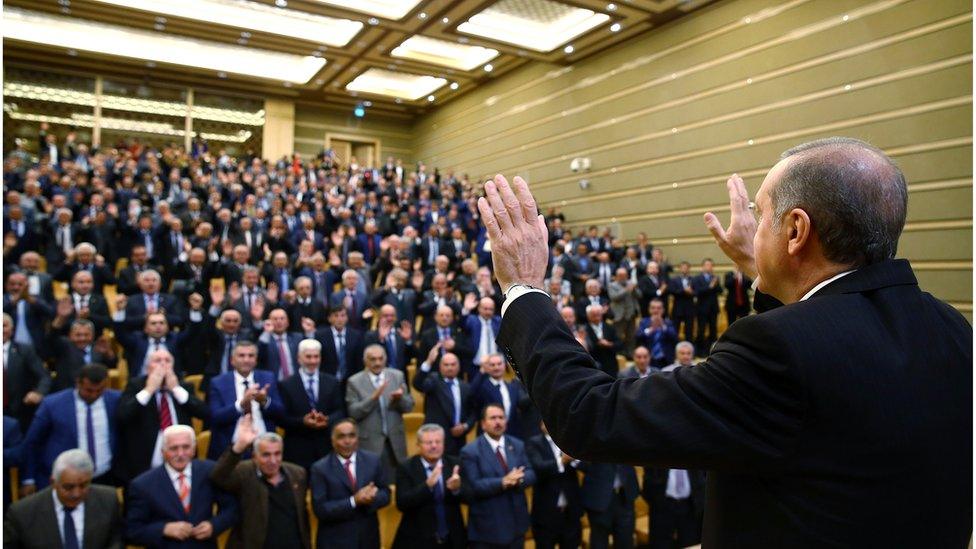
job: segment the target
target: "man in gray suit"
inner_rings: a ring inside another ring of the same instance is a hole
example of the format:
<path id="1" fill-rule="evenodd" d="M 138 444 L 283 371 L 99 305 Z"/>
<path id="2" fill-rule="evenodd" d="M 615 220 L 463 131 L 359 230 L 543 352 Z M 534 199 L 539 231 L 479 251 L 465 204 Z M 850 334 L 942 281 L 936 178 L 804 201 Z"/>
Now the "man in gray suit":
<path id="1" fill-rule="evenodd" d="M 5 398 L 3 413 L 17 419 L 23 432 L 26 432 L 41 400 L 48 394 L 52 385 L 52 379 L 31 344 L 14 341 L 14 321 L 9 314 L 3 312 L 3 329 L 2 333 L 3 347 L 4 388 Z"/>
<path id="2" fill-rule="evenodd" d="M 387 368 L 386 349 L 381 345 L 373 344 L 366 347 L 364 354 L 365 369 L 349 377 L 346 390 L 346 402 L 349 415 L 358 423 L 360 448 L 379 454 L 387 478 L 395 478 L 396 467 L 407 458 L 406 443 L 402 414 L 412 411 L 414 402 L 406 383 L 404 373 L 392 368 Z"/>
<path id="3" fill-rule="evenodd" d="M 608 295 L 610 302 L 610 307 L 616 330 L 621 339 L 623 346 L 623 354 L 629 357 L 634 345 L 635 331 L 635 321 L 640 314 L 639 305 L 640 290 L 635 279 L 629 278 L 628 271 L 623 268 L 617 268 L 613 279 L 608 286 Z"/>
<path id="4" fill-rule="evenodd" d="M 121 522 L 119 504 L 114 488 L 91 484 L 94 468 L 93 462 L 86 451 L 73 449 L 61 453 L 54 461 L 50 486 L 13 504 L 9 509 L 4 525 L 4 548 L 31 548 L 44 549 L 51 548 L 76 549 L 121 548 Z"/>

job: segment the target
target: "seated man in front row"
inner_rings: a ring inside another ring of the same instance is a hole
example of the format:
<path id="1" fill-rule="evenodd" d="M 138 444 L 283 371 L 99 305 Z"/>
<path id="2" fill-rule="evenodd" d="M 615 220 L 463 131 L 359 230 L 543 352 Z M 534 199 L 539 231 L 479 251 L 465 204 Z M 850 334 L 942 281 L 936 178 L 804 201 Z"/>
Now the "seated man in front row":
<path id="1" fill-rule="evenodd" d="M 162 448 L 164 464 L 140 475 L 131 482 L 127 495 L 125 535 L 127 542 L 152 548 L 183 547 L 216 548 L 217 537 L 238 521 L 238 507 L 233 497 L 212 485 L 210 478 L 214 465 L 213 461 L 192 459 L 196 454 L 196 442 L 193 428 L 185 425 L 173 425 L 164 430 Z M 214 514 L 215 502 L 219 510 Z"/>
<path id="2" fill-rule="evenodd" d="M 18 501 L 10 507 L 4 523 L 4 548 L 47 549 L 53 547 L 61 547 L 66 549 L 93 548 L 121 548 L 121 523 L 118 499 L 114 488 L 92 484 L 94 464 L 86 451 L 78 449 L 72 449 L 61 453 L 55 460 L 51 477 L 51 486 Z"/>

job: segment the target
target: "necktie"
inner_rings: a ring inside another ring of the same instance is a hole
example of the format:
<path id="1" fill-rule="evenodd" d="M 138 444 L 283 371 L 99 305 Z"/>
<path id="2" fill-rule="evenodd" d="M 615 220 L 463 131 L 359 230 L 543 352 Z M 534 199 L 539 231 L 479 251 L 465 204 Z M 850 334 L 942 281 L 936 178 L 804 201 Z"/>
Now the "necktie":
<path id="1" fill-rule="evenodd" d="M 289 289 L 288 284 L 288 277 L 286 272 L 283 268 L 279 272 L 280 283 L 280 287 L 282 291 L 286 291 Z"/>
<path id="2" fill-rule="evenodd" d="M 735 302 L 737 306 L 743 306 L 745 303 L 745 295 L 743 289 L 741 274 L 737 274 L 735 280 Z"/>
<path id="3" fill-rule="evenodd" d="M 394 337 L 392 330 L 387 339 L 387 344 L 388 364 L 395 368 L 399 368 L 396 345 Z"/>
<path id="4" fill-rule="evenodd" d="M 373 259 L 375 254 L 374 250 L 375 246 L 375 241 L 372 236 L 368 236 L 367 239 L 368 255 L 367 262 L 371 263 Z"/>
<path id="5" fill-rule="evenodd" d="M 340 380 L 346 377 L 346 360 L 345 351 L 344 332 L 338 332 L 338 346 L 337 351 L 338 367 L 337 376 Z"/>
<path id="6" fill-rule="evenodd" d="M 64 537 L 62 547 L 65 549 L 79 549 L 77 534 L 72 513 L 76 508 L 72 508 L 64 507 L 63 531 Z"/>
<path id="7" fill-rule="evenodd" d="M 186 481 L 185 474 L 181 472 L 178 476 L 179 493 L 179 497 L 184 510 L 188 515 L 190 511 L 190 488 Z"/>
<path id="8" fill-rule="evenodd" d="M 159 414 L 160 430 L 164 430 L 174 424 L 173 421 L 169 405 L 167 390 L 160 390 L 159 407 Z"/>
<path id="9" fill-rule="evenodd" d="M 453 405 L 453 417 L 454 425 L 460 424 L 460 403 L 459 399 L 455 394 L 454 389 L 456 380 L 450 379 L 446 380 L 448 391 L 451 396 L 451 400 Z"/>
<path id="10" fill-rule="evenodd" d="M 506 459 L 501 450 L 501 445 L 496 448 L 495 454 L 505 473 L 509 471 Z"/>
<path id="11" fill-rule="evenodd" d="M 29 344 L 33 345 L 33 340 L 28 329 L 27 314 L 26 314 L 28 303 L 22 299 L 17 302 L 17 317 L 14 340 L 20 343 Z"/>
<path id="12" fill-rule="evenodd" d="M 352 462 L 351 457 L 345 460 L 344 465 L 347 477 L 352 491 L 355 492 L 357 488 L 356 478 L 352 468 Z"/>
<path id="13" fill-rule="evenodd" d="M 156 312 L 157 305 L 156 304 L 156 297 L 153 295 L 147 295 L 146 300 L 146 309 L 148 313 L 152 313 Z"/>
<path id="14" fill-rule="evenodd" d="M 96 469 L 98 465 L 93 422 L 92 404 L 86 402 L 86 439 L 88 452 Z"/>
<path id="15" fill-rule="evenodd" d="M 315 409 L 317 400 L 315 396 L 315 376 L 310 376 L 307 383 L 306 390 L 309 400 L 310 408 Z"/>
<path id="16" fill-rule="evenodd" d="M 232 352 L 235 342 L 235 336 L 231 335 L 232 336 L 225 336 L 226 343 L 225 347 L 225 351 L 221 361 L 221 373 L 226 373 L 229 369 L 229 363 Z"/>
<path id="17" fill-rule="evenodd" d="M 288 356 L 284 341 L 284 336 L 277 336 L 279 361 L 279 379 L 285 379 L 291 375 L 288 363 Z"/>
<path id="18" fill-rule="evenodd" d="M 244 379 L 242 382 L 245 392 L 247 391 L 249 387 L 249 383 L 248 379 Z"/>
<path id="19" fill-rule="evenodd" d="M 435 504 L 435 514 L 437 526 L 436 535 L 439 541 L 447 539 L 449 532 L 446 517 L 446 513 L 444 505 L 444 488 L 442 484 L 443 480 L 443 475 L 435 485 L 433 489 L 433 493 Z M 434 466 L 428 464 L 426 467 L 429 475 L 433 472 Z"/>

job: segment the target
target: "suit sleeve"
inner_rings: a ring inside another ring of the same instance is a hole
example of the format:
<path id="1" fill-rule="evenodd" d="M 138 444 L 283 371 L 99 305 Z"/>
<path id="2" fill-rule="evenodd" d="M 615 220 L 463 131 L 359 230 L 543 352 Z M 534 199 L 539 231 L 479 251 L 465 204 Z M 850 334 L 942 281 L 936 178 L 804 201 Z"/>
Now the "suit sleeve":
<path id="1" fill-rule="evenodd" d="M 346 403 L 349 415 L 358 422 L 370 414 L 379 404 L 379 400 L 370 398 L 372 393 L 365 395 L 360 394 L 359 390 L 354 383 L 347 383 L 346 396 Z"/>
<path id="2" fill-rule="evenodd" d="M 28 368 L 31 372 L 38 380 L 37 385 L 32 389 L 43 395 L 48 395 L 52 384 L 52 379 L 50 374 L 46 369 L 32 346 L 24 346 L 20 347 L 25 351 L 23 359 Z"/>
<path id="3" fill-rule="evenodd" d="M 772 467 L 792 447 L 801 424 L 805 403 L 800 381 L 787 365 L 791 363 L 789 344 L 767 318 L 757 314 L 734 324 L 717 343 L 710 357 L 699 365 L 637 379 L 616 380 L 596 368 L 594 361 L 576 341 L 543 295 L 527 294 L 509 306 L 499 339 L 523 379 L 558 445 L 575 458 L 665 467 L 673 465 L 701 469 L 754 470 L 758 462 Z"/>
<path id="4" fill-rule="evenodd" d="M 327 462 L 323 461 L 313 466 L 311 470 L 311 491 L 313 512 L 320 521 L 333 523 L 350 519 L 355 515 L 355 509 L 350 503 L 348 496 L 329 495 L 328 484 L 324 470 Z"/>
<path id="5" fill-rule="evenodd" d="M 211 520 L 213 528 L 212 538 L 215 539 L 223 532 L 233 526 L 238 520 L 238 505 L 237 501 L 231 494 L 220 489 L 214 486 L 214 497 L 218 507 L 218 511 Z"/>
<path id="6" fill-rule="evenodd" d="M 554 476 L 558 474 L 558 466 L 553 456 L 547 455 L 552 453 L 544 453 L 544 449 L 541 444 L 537 444 L 535 440 L 531 440 L 525 443 L 526 454 L 529 461 L 538 480 L 546 479 Z"/>
<path id="7" fill-rule="evenodd" d="M 410 462 L 409 460 L 397 466 L 396 475 L 396 492 L 395 501 L 397 509 L 402 512 L 407 510 L 416 509 L 433 502 L 433 491 L 423 482 L 416 483 L 411 477 L 407 468 Z"/>
<path id="8" fill-rule="evenodd" d="M 242 414 L 236 409 L 234 401 L 224 402 L 223 396 L 212 382 L 208 390 L 208 399 L 210 410 L 210 419 L 213 427 L 220 427 L 235 424 Z"/>
<path id="9" fill-rule="evenodd" d="M 475 445 L 462 449 L 461 453 L 462 469 L 461 476 L 463 485 L 468 501 L 483 499 L 495 496 L 503 492 L 502 477 L 485 477 L 481 470 L 479 457 Z"/>
<path id="10" fill-rule="evenodd" d="M 150 500 L 152 495 L 148 493 L 142 483 L 134 482 L 129 485 L 126 504 L 127 509 L 125 525 L 125 533 L 126 541 L 133 544 L 152 546 L 159 546 L 163 541 L 163 532 L 166 521 L 162 520 L 152 520 Z M 216 533 L 216 524 L 213 529 Z"/>
<path id="11" fill-rule="evenodd" d="M 24 439 L 22 452 L 22 456 L 41 456 L 41 447 L 50 434 L 52 427 L 52 412 L 49 400 L 42 400 L 40 407 L 39 407 Z M 25 459 L 23 472 L 20 479 L 22 484 L 26 481 L 36 481 L 37 459 Z"/>
<path id="12" fill-rule="evenodd" d="M 391 479 L 387 479 L 384 466 L 377 461 L 376 468 L 376 472 L 374 480 L 377 491 L 374 501 L 370 506 L 370 510 L 374 512 L 389 505 L 391 496 L 389 485 Z"/>

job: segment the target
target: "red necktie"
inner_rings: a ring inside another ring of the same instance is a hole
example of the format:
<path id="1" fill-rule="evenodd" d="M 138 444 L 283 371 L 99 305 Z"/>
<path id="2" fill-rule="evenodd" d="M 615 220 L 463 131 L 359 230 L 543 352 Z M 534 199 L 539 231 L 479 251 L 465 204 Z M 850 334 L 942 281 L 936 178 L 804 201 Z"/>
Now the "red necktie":
<path id="1" fill-rule="evenodd" d="M 345 470 L 352 490 L 354 493 L 357 489 L 356 479 L 353 472 L 351 467 L 352 465 L 351 458 L 345 460 Z"/>
<path id="2" fill-rule="evenodd" d="M 159 401 L 159 414 L 160 430 L 164 430 L 173 425 L 173 421 L 166 392 L 161 390 Z"/>
<path id="3" fill-rule="evenodd" d="M 741 275 L 736 276 L 736 285 L 735 289 L 736 299 L 735 301 L 737 306 L 743 306 L 745 303 L 745 299 L 743 290 L 743 286 L 741 278 Z"/>
<path id="4" fill-rule="evenodd" d="M 290 371 L 288 365 L 288 359 L 283 337 L 279 337 L 278 342 L 279 358 L 280 378 L 284 379 L 290 376 Z"/>
<path id="5" fill-rule="evenodd" d="M 508 468 L 507 462 L 504 456 L 501 451 L 500 445 L 496 450 L 495 454 L 504 471 L 507 473 L 509 469 Z"/>

